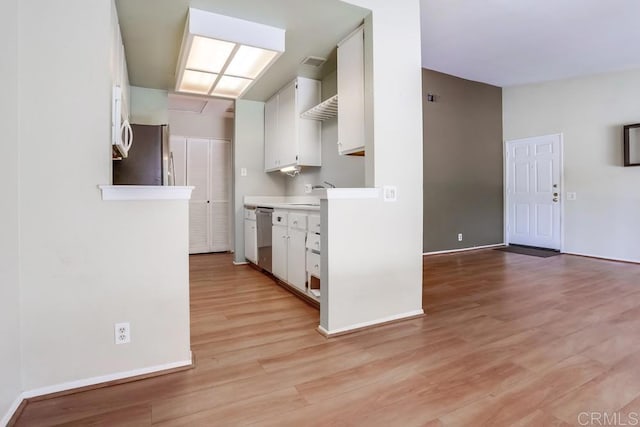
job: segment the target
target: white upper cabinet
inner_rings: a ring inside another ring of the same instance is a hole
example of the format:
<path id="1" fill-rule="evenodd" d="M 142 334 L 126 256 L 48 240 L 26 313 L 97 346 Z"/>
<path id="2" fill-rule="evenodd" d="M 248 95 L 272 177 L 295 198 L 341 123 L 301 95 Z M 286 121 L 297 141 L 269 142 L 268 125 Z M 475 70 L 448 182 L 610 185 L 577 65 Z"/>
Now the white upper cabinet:
<path id="1" fill-rule="evenodd" d="M 339 101 L 338 112 L 338 148 L 340 154 L 350 154 L 362 152 L 365 148 L 365 116 L 364 85 L 364 28 L 360 27 L 338 45 L 337 60 L 338 97 Z"/>
<path id="2" fill-rule="evenodd" d="M 265 168 L 266 172 L 278 170 L 288 166 L 321 166 L 321 125 L 319 121 L 300 118 L 300 114 L 319 103 L 321 96 L 321 83 L 316 80 L 299 77 L 281 89 L 268 100 L 265 105 Z"/>
<path id="3" fill-rule="evenodd" d="M 121 87 L 122 91 L 122 103 L 121 112 L 123 119 L 129 120 L 130 108 L 130 93 L 128 72 L 124 47 L 121 34 L 116 6 L 112 1 L 111 12 L 111 26 L 112 30 L 111 47 L 111 69 L 113 85 Z"/>

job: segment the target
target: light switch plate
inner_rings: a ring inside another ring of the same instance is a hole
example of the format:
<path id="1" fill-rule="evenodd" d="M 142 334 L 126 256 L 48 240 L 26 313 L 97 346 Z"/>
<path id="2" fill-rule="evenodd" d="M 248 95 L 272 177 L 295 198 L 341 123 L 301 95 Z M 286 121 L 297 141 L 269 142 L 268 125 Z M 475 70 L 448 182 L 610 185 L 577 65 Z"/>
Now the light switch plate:
<path id="1" fill-rule="evenodd" d="M 242 177 L 246 177 L 247 175 L 247 168 L 241 168 L 241 175 Z"/>
<path id="2" fill-rule="evenodd" d="M 397 187 L 395 186 L 383 186 L 383 197 L 385 202 L 393 202 L 397 201 Z"/>
<path id="3" fill-rule="evenodd" d="M 567 192 L 567 200 L 574 201 L 577 199 L 577 193 L 575 192 Z"/>

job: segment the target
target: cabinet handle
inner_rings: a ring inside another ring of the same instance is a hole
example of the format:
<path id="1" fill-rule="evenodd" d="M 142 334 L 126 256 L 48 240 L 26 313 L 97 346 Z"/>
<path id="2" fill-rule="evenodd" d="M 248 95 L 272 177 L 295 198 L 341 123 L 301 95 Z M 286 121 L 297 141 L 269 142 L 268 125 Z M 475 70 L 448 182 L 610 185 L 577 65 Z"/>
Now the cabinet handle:
<path id="1" fill-rule="evenodd" d="M 293 224 L 296 225 L 298 224 L 298 221 L 294 221 Z"/>

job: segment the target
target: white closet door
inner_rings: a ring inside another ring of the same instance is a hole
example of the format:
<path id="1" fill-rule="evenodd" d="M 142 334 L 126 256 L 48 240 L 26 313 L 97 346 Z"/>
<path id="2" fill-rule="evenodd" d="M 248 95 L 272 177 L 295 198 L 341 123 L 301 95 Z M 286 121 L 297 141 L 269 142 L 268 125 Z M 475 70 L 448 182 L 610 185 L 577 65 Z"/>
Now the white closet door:
<path id="1" fill-rule="evenodd" d="M 213 252 L 230 251 L 230 204 L 231 182 L 231 151 L 229 141 L 221 140 L 211 140 L 210 158 L 211 194 L 211 245 L 210 250 Z"/>
<path id="2" fill-rule="evenodd" d="M 170 172 L 173 173 L 174 185 L 179 186 L 186 186 L 186 137 L 171 135 L 170 137 L 169 146 L 170 154 L 173 160 L 172 168 L 170 167 Z"/>
<path id="3" fill-rule="evenodd" d="M 209 171 L 210 147 L 210 141 L 207 139 L 187 138 L 187 143 L 186 157 L 187 165 L 187 185 L 195 187 L 190 201 L 189 220 L 190 220 L 189 231 L 190 242 L 188 251 L 192 254 L 199 253 L 205 253 L 210 251 L 210 223 L 208 219 L 210 218 L 210 184 L 211 180 Z"/>

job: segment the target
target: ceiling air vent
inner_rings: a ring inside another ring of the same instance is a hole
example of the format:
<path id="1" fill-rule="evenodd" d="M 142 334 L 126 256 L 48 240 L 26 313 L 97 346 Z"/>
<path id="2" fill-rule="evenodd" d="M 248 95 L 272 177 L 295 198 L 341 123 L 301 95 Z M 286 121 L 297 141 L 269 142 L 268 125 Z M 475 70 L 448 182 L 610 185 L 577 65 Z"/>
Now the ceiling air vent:
<path id="1" fill-rule="evenodd" d="M 319 67 L 325 63 L 326 62 L 326 58 L 317 57 L 311 56 L 307 56 L 302 62 L 303 65 L 306 65 L 315 67 Z"/>

